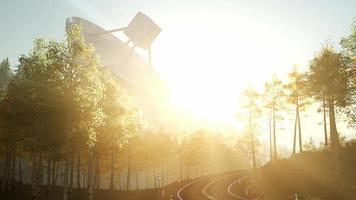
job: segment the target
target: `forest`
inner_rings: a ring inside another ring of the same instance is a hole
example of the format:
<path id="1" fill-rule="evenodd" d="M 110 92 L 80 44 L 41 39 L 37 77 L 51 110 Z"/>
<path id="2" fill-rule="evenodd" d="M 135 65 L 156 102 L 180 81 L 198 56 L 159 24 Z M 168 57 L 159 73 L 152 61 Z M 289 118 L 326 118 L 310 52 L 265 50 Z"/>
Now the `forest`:
<path id="1" fill-rule="evenodd" d="M 240 110 L 237 116 L 246 126 L 236 138 L 225 138 L 222 133 L 202 129 L 177 133 L 176 130 L 168 130 L 158 127 L 153 127 L 142 117 L 138 106 L 107 68 L 103 67 L 92 45 L 85 43 L 79 26 L 73 26 L 65 30 L 66 36 L 64 41 L 36 39 L 32 51 L 18 58 L 18 65 L 11 66 L 8 59 L 4 58 L 0 66 L 0 120 L 1 190 L 3 194 L 20 195 L 22 190 L 31 191 L 32 199 L 76 199 L 75 191 L 84 191 L 87 199 L 95 199 L 95 192 L 135 191 L 155 189 L 213 173 L 249 168 L 270 170 L 272 164 L 283 163 L 287 157 L 279 148 L 278 133 L 280 124 L 287 112 L 292 113 L 294 124 L 291 128 L 293 136 L 292 159 L 296 160 L 298 156 L 321 152 L 328 152 L 331 169 L 331 181 L 356 183 L 356 178 L 348 175 L 344 170 L 353 170 L 345 166 L 343 155 L 355 156 L 354 152 L 355 140 L 351 138 L 341 138 L 337 126 L 339 119 L 345 120 L 352 131 L 356 126 L 356 21 L 351 26 L 351 34 L 340 39 L 341 50 L 337 51 L 331 44 L 324 44 L 311 61 L 307 70 L 302 72 L 296 65 L 292 67 L 287 80 L 279 79 L 275 74 L 263 87 L 263 91 L 259 91 L 251 86 L 247 87 L 241 95 Z M 309 119 L 303 117 L 305 112 L 319 112 L 323 125 L 324 132 L 315 134 L 322 134 L 324 139 L 323 144 L 303 143 L 303 133 L 311 130 L 303 129 L 303 122 Z M 262 157 L 262 143 L 268 143 L 267 164 Z M 261 131 L 262 121 L 267 121 L 269 132 Z M 268 135 L 269 141 L 261 141 L 258 136 L 262 134 Z"/>

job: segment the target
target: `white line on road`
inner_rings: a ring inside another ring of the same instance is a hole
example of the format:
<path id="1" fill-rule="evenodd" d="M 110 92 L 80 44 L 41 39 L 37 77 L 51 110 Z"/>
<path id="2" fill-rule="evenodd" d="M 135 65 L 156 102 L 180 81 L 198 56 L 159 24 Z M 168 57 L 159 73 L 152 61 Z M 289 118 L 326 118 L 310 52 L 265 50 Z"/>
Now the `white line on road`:
<path id="1" fill-rule="evenodd" d="M 201 177 L 203 178 L 199 178 L 191 182 L 190 182 L 179 189 L 177 193 L 177 196 L 179 200 L 183 200 L 183 197 L 182 199 L 181 194 L 182 190 L 183 190 L 193 184 L 197 182 L 201 181 L 205 179 L 209 178 L 211 177 Z"/>
<path id="2" fill-rule="evenodd" d="M 239 199 L 244 200 L 248 200 L 248 199 L 237 195 L 231 192 L 231 189 L 233 186 L 234 185 L 238 182 L 240 182 L 242 180 L 247 178 L 247 176 L 243 176 L 245 177 L 242 177 L 236 180 L 232 183 L 229 185 L 227 190 L 230 195 Z"/>
<path id="3" fill-rule="evenodd" d="M 219 178 L 211 182 L 205 186 L 202 190 L 202 194 L 206 197 L 212 200 L 218 200 L 218 199 L 212 196 L 207 193 L 207 188 L 213 184 L 227 177 L 233 176 L 238 174 L 242 172 L 235 172 L 237 173 L 230 174 Z M 188 183 L 180 188 L 177 192 L 177 196 L 178 200 L 183 200 L 182 196 L 181 195 L 182 191 L 193 184 L 206 179 L 211 178 L 211 176 L 205 176 L 207 177 L 202 177 Z M 242 199 L 247 200 L 246 198 L 240 197 L 236 195 L 237 196 L 234 196 L 234 194 L 231 195 L 235 197 Z M 241 180 L 247 177 L 248 176 L 244 176 L 244 177 L 238 179 L 238 180 L 241 179 Z"/>
<path id="4" fill-rule="evenodd" d="M 208 188 L 212 185 L 228 177 L 236 175 L 242 172 L 237 172 L 239 173 L 230 174 L 219 178 L 211 182 L 206 185 L 205 186 L 202 190 L 202 194 L 206 197 L 211 200 L 220 200 L 218 199 L 217 198 L 213 196 L 208 194 L 207 191 Z"/>

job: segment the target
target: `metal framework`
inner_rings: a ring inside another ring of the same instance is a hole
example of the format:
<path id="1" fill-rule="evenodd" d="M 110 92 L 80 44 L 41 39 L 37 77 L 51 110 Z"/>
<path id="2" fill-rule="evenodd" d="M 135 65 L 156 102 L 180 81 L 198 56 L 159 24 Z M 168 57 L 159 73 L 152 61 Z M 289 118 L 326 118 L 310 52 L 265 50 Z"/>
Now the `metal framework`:
<path id="1" fill-rule="evenodd" d="M 150 66 L 151 75 L 152 77 L 152 57 L 151 44 L 160 32 L 161 31 L 160 27 L 153 22 L 149 17 L 140 12 L 138 12 L 128 26 L 105 31 L 88 35 L 86 37 L 94 37 L 106 34 L 117 32 L 123 32 L 129 39 L 125 42 L 123 46 L 128 46 L 129 48 L 129 43 L 133 43 L 132 47 L 130 47 L 130 50 L 127 56 L 123 60 L 121 66 L 125 66 L 129 60 L 133 53 L 136 47 L 141 47 L 142 49 L 146 49 L 147 53 L 149 68 Z"/>

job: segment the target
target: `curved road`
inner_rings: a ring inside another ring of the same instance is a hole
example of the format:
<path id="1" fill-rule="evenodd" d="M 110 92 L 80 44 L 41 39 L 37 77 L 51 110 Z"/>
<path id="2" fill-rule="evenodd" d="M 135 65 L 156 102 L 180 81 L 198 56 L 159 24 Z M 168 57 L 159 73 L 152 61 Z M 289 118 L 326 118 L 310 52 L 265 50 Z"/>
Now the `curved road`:
<path id="1" fill-rule="evenodd" d="M 247 171 L 241 171 L 237 172 L 233 172 L 214 175 L 207 176 L 198 178 L 191 181 L 180 188 L 177 192 L 177 200 L 248 200 L 243 195 L 244 188 L 239 184 L 243 179 L 247 179 L 246 178 Z"/>

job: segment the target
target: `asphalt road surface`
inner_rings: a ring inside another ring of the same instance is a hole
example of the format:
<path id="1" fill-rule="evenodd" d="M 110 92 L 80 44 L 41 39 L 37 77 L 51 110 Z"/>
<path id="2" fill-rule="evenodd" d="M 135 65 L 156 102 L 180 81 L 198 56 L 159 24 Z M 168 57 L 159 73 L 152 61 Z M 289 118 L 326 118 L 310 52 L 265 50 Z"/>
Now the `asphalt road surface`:
<path id="1" fill-rule="evenodd" d="M 245 179 L 247 178 L 247 171 L 240 171 L 238 172 L 232 172 L 214 175 L 202 177 L 193 180 L 183 186 L 177 191 L 177 195 L 176 199 L 179 200 L 248 200 L 244 195 L 245 189 L 241 183 Z"/>

